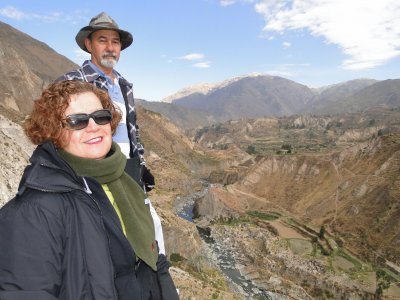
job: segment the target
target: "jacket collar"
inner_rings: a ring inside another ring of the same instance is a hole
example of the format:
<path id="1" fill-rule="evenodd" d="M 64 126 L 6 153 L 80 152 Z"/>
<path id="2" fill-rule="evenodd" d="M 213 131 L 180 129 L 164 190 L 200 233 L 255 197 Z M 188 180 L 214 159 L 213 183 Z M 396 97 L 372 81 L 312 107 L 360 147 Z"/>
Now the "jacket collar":
<path id="1" fill-rule="evenodd" d="M 68 164 L 63 160 L 52 142 L 47 142 L 38 146 L 33 153 L 30 159 L 30 163 L 25 170 L 20 183 L 18 191 L 19 196 L 24 192 L 26 188 L 37 189 L 46 192 L 67 192 L 78 189 L 89 193 L 85 179 L 76 175 L 76 174 Z"/>

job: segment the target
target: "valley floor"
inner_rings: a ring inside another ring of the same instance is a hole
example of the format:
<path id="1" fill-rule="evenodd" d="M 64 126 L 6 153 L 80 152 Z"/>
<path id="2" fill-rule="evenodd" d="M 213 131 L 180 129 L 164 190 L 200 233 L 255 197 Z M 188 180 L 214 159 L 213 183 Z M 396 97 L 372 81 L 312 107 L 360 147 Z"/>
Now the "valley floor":
<path id="1" fill-rule="evenodd" d="M 327 234 L 322 239 L 305 232 L 304 228 L 288 218 L 272 213 L 272 220 L 266 221 L 261 219 L 247 218 L 235 221 L 221 222 L 217 224 L 211 225 L 211 236 L 217 248 L 224 249 L 235 257 L 236 263 L 234 267 L 251 282 L 261 289 L 273 292 L 277 295 L 285 295 L 285 298 L 275 298 L 282 299 L 375 299 L 377 293 L 382 294 L 382 299 L 400 299 L 400 285 L 393 282 L 400 279 L 393 273 L 394 278 L 390 279 L 379 277 L 379 270 L 367 263 L 361 261 L 344 249 L 336 245 Z"/>

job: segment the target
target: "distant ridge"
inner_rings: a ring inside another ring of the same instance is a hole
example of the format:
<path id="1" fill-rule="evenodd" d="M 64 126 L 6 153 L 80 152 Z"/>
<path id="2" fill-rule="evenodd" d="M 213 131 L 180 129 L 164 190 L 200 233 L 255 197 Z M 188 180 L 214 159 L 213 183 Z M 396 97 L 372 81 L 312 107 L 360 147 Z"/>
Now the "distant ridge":
<path id="1" fill-rule="evenodd" d="M 191 86 L 181 89 L 177 92 L 169 96 L 162 99 L 161 102 L 171 103 L 175 100 L 181 98 L 186 97 L 192 94 L 200 93 L 201 94 L 206 95 L 210 93 L 215 90 L 222 88 L 240 80 L 247 77 L 268 76 L 270 75 L 264 75 L 260 73 L 253 73 L 244 75 L 225 80 L 220 82 L 214 83 L 207 83 L 199 84 Z"/>
<path id="2" fill-rule="evenodd" d="M 208 114 L 207 122 L 202 123 L 206 127 L 210 121 L 221 122 L 229 120 L 237 120 L 243 118 L 276 117 L 303 114 L 315 114 L 320 115 L 345 113 L 351 111 L 355 112 L 375 107 L 400 107 L 400 80 L 396 79 L 380 81 L 374 79 L 360 78 L 316 89 L 308 87 L 281 77 L 262 74 L 251 74 L 237 77 L 213 84 L 198 85 L 183 89 L 165 99 L 169 101 L 176 106 L 184 107 L 190 110 Z M 175 124 L 179 124 L 179 114 L 170 114 L 169 117 Z M 154 104 L 154 108 L 160 113 L 163 113 L 163 108 Z M 186 128 L 193 128 L 199 125 L 192 126 L 186 122 Z"/>
<path id="3" fill-rule="evenodd" d="M 293 81 L 278 76 L 262 75 L 258 74 L 256 75 L 239 77 L 217 84 L 206 93 L 195 91 L 180 98 L 175 98 L 172 103 L 194 109 L 204 110 L 208 112 L 219 120 L 223 120 L 243 118 L 252 118 L 266 116 L 275 116 L 288 115 L 296 113 L 304 107 L 317 93 L 309 88 Z"/>
<path id="4" fill-rule="evenodd" d="M 210 125 L 219 122 L 216 118 L 207 112 L 202 110 L 197 110 L 182 106 L 171 103 L 162 102 L 148 101 L 140 99 L 135 99 L 137 106 L 141 106 L 147 110 L 158 113 L 162 115 L 177 126 L 182 129 L 187 130 Z"/>
<path id="5" fill-rule="evenodd" d="M 342 82 L 335 84 L 324 86 L 316 89 L 321 95 L 325 94 L 332 94 L 337 93 L 338 90 L 350 92 L 355 92 L 353 91 L 359 90 L 377 82 L 378 82 L 378 80 L 366 78 L 358 78 L 360 79 L 356 79 Z"/>
<path id="6" fill-rule="evenodd" d="M 321 99 L 319 105 L 313 107 L 312 111 L 318 114 L 340 114 L 346 112 L 353 112 L 362 111 L 374 107 L 395 108 L 400 106 L 400 79 L 389 79 L 387 80 L 371 82 L 363 88 L 355 89 L 352 92 L 344 93 L 337 91 L 327 97 Z"/>

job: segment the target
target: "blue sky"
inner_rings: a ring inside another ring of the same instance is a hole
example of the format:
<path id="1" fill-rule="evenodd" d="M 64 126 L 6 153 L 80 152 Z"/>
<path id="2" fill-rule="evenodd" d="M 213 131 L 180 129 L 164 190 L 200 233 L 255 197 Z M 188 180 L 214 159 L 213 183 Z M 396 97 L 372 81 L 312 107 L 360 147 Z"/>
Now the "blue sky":
<path id="1" fill-rule="evenodd" d="M 75 36 L 79 29 L 87 25 L 92 17 L 103 11 L 109 13 L 122 29 L 132 32 L 134 39 L 132 46 L 123 51 L 116 69 L 134 84 L 135 96 L 150 101 L 158 101 L 182 88 L 204 83 L 214 83 L 251 73 L 262 73 L 280 76 L 314 88 L 358 78 L 388 79 L 399 78 L 400 62 L 400 1 L 396 0 L 228 0 L 152 0 L 145 1 L 99 0 L 94 1 L 0 0 L 0 20 L 47 44 L 56 51 L 80 65 L 87 56 L 75 44 Z"/>

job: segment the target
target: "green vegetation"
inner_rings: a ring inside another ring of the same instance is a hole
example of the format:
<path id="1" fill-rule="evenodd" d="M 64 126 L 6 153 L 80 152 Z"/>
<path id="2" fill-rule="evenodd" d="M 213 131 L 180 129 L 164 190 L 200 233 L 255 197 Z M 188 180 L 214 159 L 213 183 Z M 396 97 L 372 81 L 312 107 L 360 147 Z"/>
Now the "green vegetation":
<path id="1" fill-rule="evenodd" d="M 209 268 L 203 268 L 200 272 L 196 270 L 192 267 L 188 265 L 183 266 L 183 265 L 178 266 L 183 269 L 193 276 L 194 277 L 215 288 L 222 291 L 228 291 L 227 287 L 226 282 L 224 278 L 217 269 Z"/>
<path id="2" fill-rule="evenodd" d="M 389 288 L 392 283 L 396 282 L 396 278 L 395 278 L 385 269 L 380 269 L 376 270 L 376 275 L 377 285 L 375 294 L 376 298 L 377 299 L 381 299 L 383 295 L 383 291 Z"/>
<path id="3" fill-rule="evenodd" d="M 312 296 L 318 299 L 327 299 L 325 300 L 332 299 L 336 299 L 336 298 L 333 294 L 326 290 L 323 290 L 317 287 L 314 287 L 310 292 Z"/>
<path id="4" fill-rule="evenodd" d="M 204 263 L 201 262 L 201 258 L 198 263 L 196 262 L 192 262 L 188 261 L 185 257 L 183 257 L 178 253 L 171 253 L 170 260 L 173 266 L 177 267 L 189 273 L 190 275 L 199 280 L 203 282 L 203 286 L 211 286 L 220 291 L 226 291 L 228 290 L 226 282 L 223 276 L 220 271 L 214 268 L 210 267 L 206 267 Z M 218 290 L 213 294 L 216 298 L 213 297 L 212 299 L 218 299 L 219 294 Z"/>
<path id="5" fill-rule="evenodd" d="M 324 239 L 325 231 L 325 227 L 322 225 L 319 232 L 319 237 L 320 239 Z"/>
<path id="6" fill-rule="evenodd" d="M 368 122 L 368 126 L 370 127 L 375 125 L 376 122 L 375 119 L 370 119 Z"/>
<path id="7" fill-rule="evenodd" d="M 378 136 L 382 136 L 387 134 L 390 133 L 390 129 L 388 128 L 382 128 L 378 130 L 377 134 Z"/>
<path id="8" fill-rule="evenodd" d="M 329 256 L 331 253 L 324 247 L 319 243 L 317 243 L 317 247 L 319 248 L 320 253 L 324 256 Z"/>
<path id="9" fill-rule="evenodd" d="M 257 211 L 251 211 L 247 213 L 250 216 L 258 218 L 264 220 L 268 221 L 272 221 L 278 219 L 280 216 L 276 214 L 272 213 L 265 213 Z"/>
<path id="10" fill-rule="evenodd" d="M 235 217 L 231 217 L 233 216 L 227 217 L 222 217 L 215 219 L 210 223 L 213 225 L 222 225 L 231 226 L 233 227 L 238 226 L 242 224 L 254 224 L 250 218 L 244 215 L 245 216 Z"/>
<path id="11" fill-rule="evenodd" d="M 343 248 L 339 248 L 336 252 L 337 255 L 342 257 L 349 261 L 355 266 L 357 270 L 362 270 L 363 268 L 363 266 L 361 262 L 353 256 L 346 252 Z"/>
<path id="12" fill-rule="evenodd" d="M 254 154 L 256 154 L 257 153 L 254 146 L 253 145 L 249 145 L 247 148 L 246 152 L 251 155 Z"/>
<path id="13" fill-rule="evenodd" d="M 242 215 L 238 217 L 232 217 L 234 216 L 226 217 L 222 217 L 215 219 L 210 224 L 221 225 L 234 226 L 238 226 L 242 224 L 247 224 L 258 225 L 258 220 L 271 221 L 278 219 L 281 215 L 277 213 L 271 212 L 266 213 L 264 212 L 255 211 L 251 211 L 246 214 L 247 215 Z"/>
<path id="14" fill-rule="evenodd" d="M 280 147 L 282 148 L 275 153 L 277 154 L 291 154 L 293 152 L 293 148 L 291 144 L 284 144 Z"/>
<path id="15" fill-rule="evenodd" d="M 175 263 L 184 261 L 187 260 L 178 253 L 173 253 L 170 255 L 170 259 L 171 263 Z"/>

